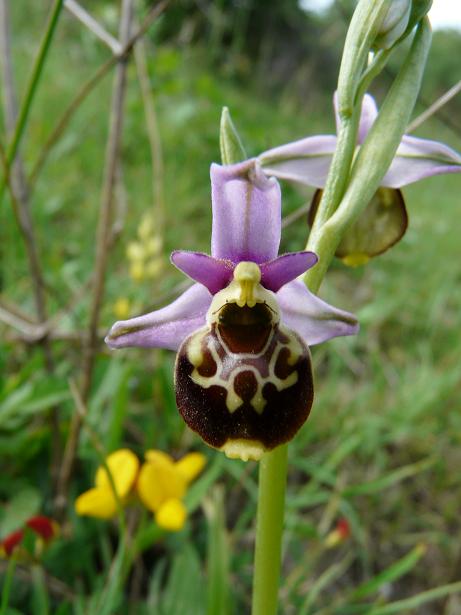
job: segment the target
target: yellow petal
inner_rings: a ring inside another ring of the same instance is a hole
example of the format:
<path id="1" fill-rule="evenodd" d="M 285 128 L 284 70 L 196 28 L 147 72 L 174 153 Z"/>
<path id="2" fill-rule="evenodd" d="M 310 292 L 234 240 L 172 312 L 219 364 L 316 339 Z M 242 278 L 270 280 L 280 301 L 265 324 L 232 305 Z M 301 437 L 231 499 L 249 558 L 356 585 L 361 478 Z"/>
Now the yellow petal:
<path id="1" fill-rule="evenodd" d="M 130 314 L 130 310 L 131 308 L 129 299 L 125 297 L 119 297 L 115 302 L 113 307 L 113 311 L 116 318 L 122 320 L 127 318 Z"/>
<path id="2" fill-rule="evenodd" d="M 145 273 L 144 266 L 142 261 L 134 261 L 130 267 L 130 275 L 135 282 L 138 282 L 143 280 Z"/>
<path id="3" fill-rule="evenodd" d="M 187 512 L 184 505 L 180 499 L 169 499 L 158 510 L 155 515 L 155 520 L 158 526 L 169 531 L 178 531 L 182 529 L 185 523 L 187 515 Z"/>
<path id="4" fill-rule="evenodd" d="M 85 492 L 78 497 L 75 502 L 75 509 L 77 514 L 95 517 L 103 519 L 108 519 L 114 516 L 117 511 L 117 504 L 114 495 L 110 489 L 98 488 L 94 488 Z"/>
<path id="5" fill-rule="evenodd" d="M 155 224 L 152 215 L 146 214 L 142 219 L 139 225 L 138 230 L 138 235 L 140 239 L 144 241 L 148 239 L 152 234 L 154 232 L 154 228 Z"/>
<path id="6" fill-rule="evenodd" d="M 146 254 L 150 256 L 158 255 L 162 248 L 162 238 L 157 235 L 147 240 L 144 245 Z"/>
<path id="7" fill-rule="evenodd" d="M 134 261 L 141 261 L 145 258 L 145 253 L 144 248 L 142 244 L 138 242 L 130 242 L 127 247 L 126 253 L 129 260 Z"/>
<path id="8" fill-rule="evenodd" d="M 160 456 L 156 459 L 150 458 L 150 460 L 143 465 L 140 471 L 137 483 L 137 489 L 141 500 L 146 507 L 155 513 L 161 507 L 163 503 L 170 499 L 177 499 L 182 498 L 186 490 L 186 481 L 180 472 L 177 471 L 174 463 Z"/>
<path id="9" fill-rule="evenodd" d="M 357 267 L 366 264 L 370 259 L 369 255 L 362 253 L 354 253 L 345 256 L 341 258 L 342 262 L 346 265 L 352 267 Z"/>
<path id="10" fill-rule="evenodd" d="M 147 277 L 153 279 L 157 277 L 161 272 L 163 268 L 163 260 L 157 257 L 156 259 L 148 262 L 145 267 L 145 272 Z"/>
<path id="11" fill-rule="evenodd" d="M 145 457 L 146 461 L 158 462 L 162 460 L 169 463 L 175 463 L 172 457 L 166 453 L 162 451 L 154 449 L 150 449 L 145 452 Z"/>
<path id="12" fill-rule="evenodd" d="M 206 463 L 206 457 L 201 453 L 197 452 L 193 452 L 186 455 L 175 464 L 176 469 L 180 472 L 187 482 L 188 483 L 195 479 L 200 473 L 203 469 Z"/>
<path id="13" fill-rule="evenodd" d="M 121 449 L 111 454 L 107 457 L 106 462 L 113 479 L 118 496 L 122 499 L 127 495 L 135 482 L 139 467 L 139 460 L 133 452 L 127 449 Z M 104 467 L 99 467 L 96 474 L 95 481 L 96 488 L 110 490 L 112 489 L 109 477 Z"/>

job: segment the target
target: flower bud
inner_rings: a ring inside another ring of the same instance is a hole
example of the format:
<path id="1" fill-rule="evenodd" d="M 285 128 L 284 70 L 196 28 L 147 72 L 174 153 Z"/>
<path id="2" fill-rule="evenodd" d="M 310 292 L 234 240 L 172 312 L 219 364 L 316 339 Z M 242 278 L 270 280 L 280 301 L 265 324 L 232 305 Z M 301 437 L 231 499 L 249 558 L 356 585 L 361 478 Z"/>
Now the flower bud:
<path id="1" fill-rule="evenodd" d="M 226 165 L 233 164 L 245 160 L 247 157 L 237 130 L 231 118 L 230 113 L 227 107 L 224 107 L 222 111 L 220 127 L 220 146 L 222 163 Z"/>
<path id="2" fill-rule="evenodd" d="M 412 5 L 412 0 L 393 0 L 383 20 L 373 45 L 374 49 L 388 49 L 403 35 L 407 28 L 409 22 Z"/>

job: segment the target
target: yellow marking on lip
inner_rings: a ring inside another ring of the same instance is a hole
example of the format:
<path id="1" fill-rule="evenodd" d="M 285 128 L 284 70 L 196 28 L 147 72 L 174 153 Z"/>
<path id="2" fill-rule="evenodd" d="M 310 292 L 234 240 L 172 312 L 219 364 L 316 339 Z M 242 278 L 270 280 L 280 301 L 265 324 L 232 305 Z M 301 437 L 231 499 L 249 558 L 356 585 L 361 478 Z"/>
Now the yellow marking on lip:
<path id="1" fill-rule="evenodd" d="M 191 338 L 187 350 L 187 357 L 191 364 L 197 369 L 203 363 L 204 357 L 201 344 L 205 332 L 201 331 Z"/>
<path id="2" fill-rule="evenodd" d="M 259 461 L 267 449 L 263 445 L 262 443 L 256 440 L 236 439 L 234 440 L 227 440 L 225 444 L 218 449 L 226 454 L 226 456 L 232 459 L 240 459 L 244 461 L 252 460 Z"/>

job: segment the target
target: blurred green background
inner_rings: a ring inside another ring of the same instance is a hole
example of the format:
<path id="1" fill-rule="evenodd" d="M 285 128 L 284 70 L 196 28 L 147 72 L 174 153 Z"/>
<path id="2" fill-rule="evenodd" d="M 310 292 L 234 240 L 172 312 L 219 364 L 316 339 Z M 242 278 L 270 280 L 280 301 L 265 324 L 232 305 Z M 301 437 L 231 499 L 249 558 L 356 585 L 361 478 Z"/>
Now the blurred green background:
<path id="1" fill-rule="evenodd" d="M 460 503 L 461 497 L 460 357 L 461 353 L 460 177 L 453 175 L 432 178 L 404 189 L 411 224 L 403 240 L 385 254 L 354 270 L 335 261 L 319 293 L 325 300 L 356 313 L 362 326 L 359 335 L 313 348 L 317 398 L 310 418 L 291 445 L 280 613 L 287 614 L 379 613 L 377 605 L 404 599 L 461 579 Z M 164 215 L 158 264 L 152 276 L 131 276 L 127 251 L 146 212 L 159 213 L 141 90 L 134 61 L 129 62 L 119 181 L 116 192 L 116 220 L 120 228 L 111 247 L 100 324 L 101 339 L 122 308 L 133 316 L 171 301 L 185 278 L 168 263 L 172 248 L 208 251 L 211 225 L 209 165 L 219 159 L 218 129 L 222 106 L 228 106 L 250 156 L 308 134 L 335 133 L 332 100 L 344 38 L 353 3 L 339 1 L 320 14 L 301 9 L 296 1 L 185 1 L 172 3 L 145 36 L 149 85 L 157 116 L 164 170 L 156 177 L 164 191 Z M 91 432 L 108 452 L 126 445 L 140 456 L 151 447 L 179 456 L 191 449 L 207 454 L 208 468 L 190 495 L 191 516 L 181 533 L 150 537 L 111 598 L 107 613 L 158 613 L 162 615 L 248 612 L 251 592 L 257 464 L 226 460 L 203 444 L 185 428 L 176 410 L 173 388 L 174 353 L 132 349 L 111 353 L 100 344 L 87 409 L 60 534 L 36 565 L 18 565 L 5 613 L 89 613 L 106 589 L 119 534 L 118 524 L 77 517 L 72 509 L 75 497 L 90 486 L 99 460 Z M 92 294 L 87 282 L 94 269 L 95 233 L 100 203 L 113 71 L 83 101 L 48 157 L 30 192 L 30 206 L 44 272 L 49 315 L 61 314 L 51 336 L 55 367 L 53 375 L 46 372 L 42 347 L 28 339 L 23 324 L 36 318 L 25 248 L 8 197 L 0 208 L 0 306 L 18 314 L 17 327 L 0 322 L 0 540 L 38 511 L 54 517 L 53 437 L 48 414 L 57 406 L 61 443 L 65 443 L 76 405 L 69 391 L 69 379 L 80 379 L 83 346 Z M 110 57 L 110 51 L 69 13 L 63 10 L 38 89 L 20 151 L 29 174 L 59 118 L 82 84 Z M 23 95 L 51 3 L 22 0 L 10 3 L 14 74 L 19 96 Z M 461 33 L 436 30 L 416 115 L 460 79 Z M 457 97 L 417 130 L 418 136 L 440 140 L 461 151 L 461 99 Z M 436 600 L 387 612 L 451 615 L 461 612 L 461 599 L 447 594 Z M 84 6 L 116 37 L 119 11 L 117 2 L 94 0 Z M 309 231 L 305 215 L 284 229 L 281 252 L 303 249 Z M 282 185 L 284 216 L 307 204 L 313 193 Z M 381 102 L 402 58 L 397 53 L 371 91 Z M 333 548 L 325 548 L 325 538 L 341 517 L 350 522 L 351 536 Z M 228 598 L 225 609 L 212 605 L 215 588 Z M 6 561 L 0 563 L 0 582 L 5 586 Z M 148 7 L 137 5 L 140 19 Z M 3 116 L 1 141 L 6 142 Z"/>

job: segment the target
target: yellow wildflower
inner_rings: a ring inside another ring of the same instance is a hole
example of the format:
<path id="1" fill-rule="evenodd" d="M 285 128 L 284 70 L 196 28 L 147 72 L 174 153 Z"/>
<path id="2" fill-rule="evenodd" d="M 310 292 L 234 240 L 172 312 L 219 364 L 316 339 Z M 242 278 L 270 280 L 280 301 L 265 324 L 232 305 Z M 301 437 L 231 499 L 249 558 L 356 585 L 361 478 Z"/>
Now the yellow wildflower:
<path id="1" fill-rule="evenodd" d="M 154 228 L 155 226 L 152 214 L 145 214 L 142 219 L 138 227 L 138 235 L 142 242 L 149 239 L 154 232 Z"/>
<path id="2" fill-rule="evenodd" d="M 148 450 L 145 455 L 146 461 L 142 467 L 138 478 L 137 489 L 140 498 L 144 505 L 154 513 L 156 522 L 162 528 L 171 531 L 179 531 L 184 525 L 187 513 L 182 500 L 189 484 L 202 470 L 206 461 L 204 455 L 197 453 L 191 453 L 176 462 L 166 453 L 155 450 Z"/>
<path id="3" fill-rule="evenodd" d="M 130 242 L 127 247 L 126 254 L 130 261 L 143 261 L 145 257 L 145 251 L 143 245 L 139 242 Z"/>
<path id="4" fill-rule="evenodd" d="M 131 308 L 129 299 L 125 297 L 119 297 L 115 302 L 113 307 L 113 311 L 115 316 L 118 320 L 123 320 L 128 318 L 130 314 Z"/>
<path id="5" fill-rule="evenodd" d="M 145 272 L 143 261 L 132 261 L 131 265 L 130 266 L 130 274 L 133 280 L 137 282 L 141 282 L 144 278 Z"/>
<path id="6" fill-rule="evenodd" d="M 136 490 L 142 503 L 154 514 L 156 523 L 162 528 L 169 531 L 178 531 L 184 526 L 187 514 L 183 501 L 188 486 L 202 470 L 206 461 L 205 455 L 196 452 L 187 454 L 177 462 L 171 456 L 164 452 L 156 450 L 148 450 L 145 454 L 145 461 L 140 470 L 138 458 L 129 449 L 120 449 L 107 457 L 106 462 L 119 500 L 122 505 L 128 500 L 130 493 Z M 111 482 L 105 468 L 101 466 L 96 472 L 95 487 L 85 492 L 78 497 L 75 503 L 76 512 L 80 515 L 86 515 L 106 519 L 113 517 L 117 511 L 117 502 Z"/>
<path id="7" fill-rule="evenodd" d="M 158 227 L 156 229 L 154 217 L 150 214 L 143 217 L 138 228 L 138 240 L 130 242 L 127 246 L 126 253 L 128 259 L 130 263 L 130 274 L 134 281 L 139 282 L 146 278 L 157 278 L 161 272 L 163 267 L 162 250 L 163 243 Z"/>
<path id="8" fill-rule="evenodd" d="M 139 467 L 139 461 L 135 454 L 127 449 L 121 449 L 107 456 L 106 464 L 112 477 L 113 483 L 113 487 L 106 469 L 103 466 L 99 467 L 96 473 L 95 480 L 95 487 L 85 492 L 78 497 L 75 503 L 75 509 L 78 515 L 86 515 L 104 519 L 108 519 L 114 516 L 117 511 L 117 498 L 114 493 L 114 486 L 120 503 L 124 503 L 131 490 L 135 483 Z"/>
<path id="9" fill-rule="evenodd" d="M 145 269 L 146 277 L 154 279 L 159 275 L 163 268 L 163 261 L 159 258 L 155 258 L 154 260 L 150 260 L 146 265 Z"/>

